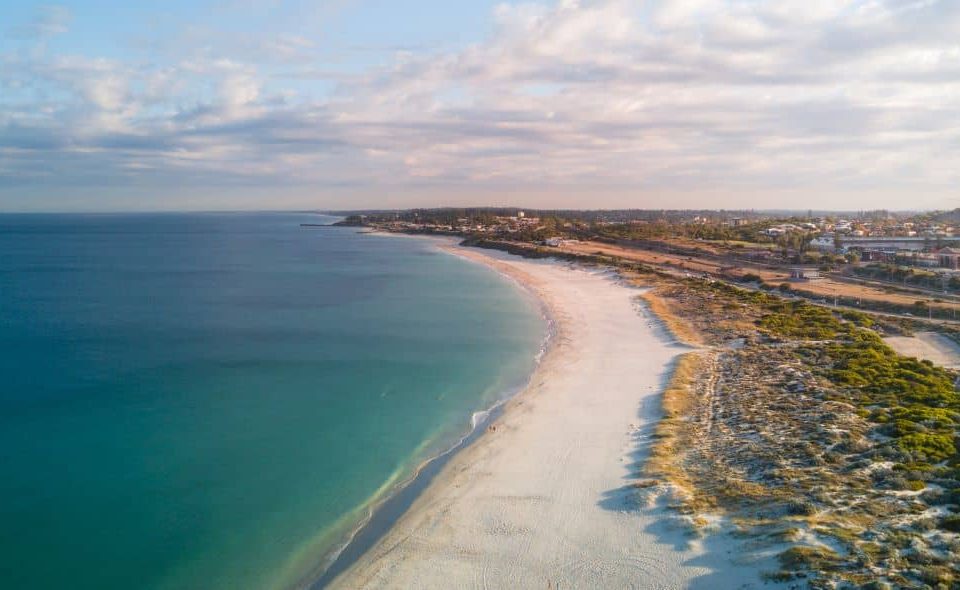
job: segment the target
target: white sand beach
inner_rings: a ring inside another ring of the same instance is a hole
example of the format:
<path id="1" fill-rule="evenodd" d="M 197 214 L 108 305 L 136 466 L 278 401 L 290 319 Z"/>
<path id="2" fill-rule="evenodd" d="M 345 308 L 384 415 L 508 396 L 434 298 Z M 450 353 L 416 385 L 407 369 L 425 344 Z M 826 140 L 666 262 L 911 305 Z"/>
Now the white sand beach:
<path id="1" fill-rule="evenodd" d="M 603 271 L 577 268 L 557 262 L 527 260 L 501 253 L 456 247 L 459 254 L 491 266 L 517 279 L 543 299 L 556 323 L 557 336 L 527 389 L 511 401 L 503 414 L 479 440 L 455 456 L 406 513 L 377 544 L 331 584 L 336 588 L 704 588 L 715 589 L 763 587 L 756 564 L 736 563 L 739 543 L 723 533 L 699 539 L 677 525 L 678 516 L 664 509 L 641 505 L 631 484 L 640 478 L 649 435 L 660 414 L 660 393 L 674 359 L 688 349 L 672 342 L 656 320 L 638 305 L 636 289 L 622 284 Z"/>

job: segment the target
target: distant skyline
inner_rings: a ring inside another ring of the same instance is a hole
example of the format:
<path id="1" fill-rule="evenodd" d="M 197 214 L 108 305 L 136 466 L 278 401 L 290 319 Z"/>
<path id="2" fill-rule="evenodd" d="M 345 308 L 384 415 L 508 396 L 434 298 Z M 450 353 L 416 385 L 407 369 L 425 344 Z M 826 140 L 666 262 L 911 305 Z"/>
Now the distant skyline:
<path id="1" fill-rule="evenodd" d="M 556 208 L 921 210 L 960 208 L 960 2 L 949 0 L 561 0 L 557 2 L 334 0 L 319 2 L 271 0 L 170 1 L 149 5 L 98 0 L 51 3 L 18 2 L 4 8 L 0 31 L 0 211 L 357 209 L 456 206 L 512 206 Z"/>

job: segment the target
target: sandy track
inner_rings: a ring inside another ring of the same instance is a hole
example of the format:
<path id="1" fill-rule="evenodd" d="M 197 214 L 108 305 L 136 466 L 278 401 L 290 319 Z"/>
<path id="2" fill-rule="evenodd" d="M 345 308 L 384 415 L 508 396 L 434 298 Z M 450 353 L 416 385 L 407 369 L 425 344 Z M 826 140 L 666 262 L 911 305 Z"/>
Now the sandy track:
<path id="1" fill-rule="evenodd" d="M 461 249 L 458 253 L 492 266 L 522 282 L 546 303 L 557 325 L 557 337 L 527 389 L 514 399 L 491 430 L 455 457 L 379 543 L 331 585 L 336 588 L 734 588 L 762 586 L 755 568 L 730 564 L 731 541 L 716 534 L 702 545 L 668 523 L 672 517 L 658 508 L 640 507 L 630 483 L 638 476 L 652 428 L 659 416 L 660 392 L 673 360 L 687 349 L 668 341 L 655 320 L 638 307 L 635 291 L 600 272 L 577 269 L 565 265 Z"/>
<path id="2" fill-rule="evenodd" d="M 906 336 L 888 337 L 883 340 L 902 355 L 915 357 L 924 360 L 929 360 L 938 365 L 948 368 L 960 368 L 960 345 L 944 336 L 933 332 L 920 332 L 911 337 Z"/>

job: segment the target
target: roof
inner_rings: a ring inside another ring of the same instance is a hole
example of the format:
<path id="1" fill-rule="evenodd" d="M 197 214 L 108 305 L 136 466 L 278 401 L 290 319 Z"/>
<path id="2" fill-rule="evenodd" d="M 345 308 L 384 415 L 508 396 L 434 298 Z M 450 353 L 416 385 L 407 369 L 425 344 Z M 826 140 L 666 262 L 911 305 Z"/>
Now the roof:
<path id="1" fill-rule="evenodd" d="M 939 254 L 960 255 L 960 249 L 959 249 L 947 247 L 941 249 L 936 253 Z"/>

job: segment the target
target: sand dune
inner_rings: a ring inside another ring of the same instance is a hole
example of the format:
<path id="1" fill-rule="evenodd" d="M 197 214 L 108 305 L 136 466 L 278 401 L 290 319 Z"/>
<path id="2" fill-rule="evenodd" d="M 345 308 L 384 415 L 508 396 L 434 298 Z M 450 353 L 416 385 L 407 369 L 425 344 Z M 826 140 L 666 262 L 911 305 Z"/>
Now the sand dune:
<path id="1" fill-rule="evenodd" d="M 527 389 L 510 402 L 502 417 L 478 441 L 457 455 L 380 542 L 331 585 L 337 588 L 717 588 L 761 587 L 755 564 L 734 564 L 736 541 L 719 534 L 700 541 L 676 525 L 677 516 L 660 508 L 641 506 L 630 483 L 637 481 L 651 430 L 659 416 L 659 394 L 674 359 L 687 349 L 674 343 L 636 301 L 637 290 L 621 284 L 603 272 L 575 268 L 555 262 L 529 261 L 495 252 L 458 249 L 458 253 L 489 265 L 519 280 L 545 302 L 557 325 L 555 341 Z"/>

